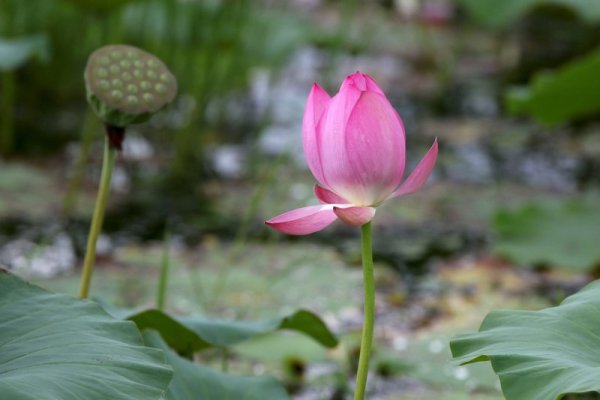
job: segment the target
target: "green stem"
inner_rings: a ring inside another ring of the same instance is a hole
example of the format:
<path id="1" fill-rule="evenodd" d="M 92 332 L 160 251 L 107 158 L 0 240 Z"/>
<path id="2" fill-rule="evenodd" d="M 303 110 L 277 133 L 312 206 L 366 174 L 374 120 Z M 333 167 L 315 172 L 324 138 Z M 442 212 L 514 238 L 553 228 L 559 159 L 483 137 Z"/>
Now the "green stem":
<path id="1" fill-rule="evenodd" d="M 284 157 L 282 155 L 276 162 L 274 166 L 270 165 L 259 174 L 258 183 L 255 187 L 249 205 L 245 211 L 238 229 L 234 238 L 230 253 L 219 270 L 212 299 L 216 303 L 222 297 L 222 293 L 226 289 L 228 280 L 232 265 L 238 261 L 238 257 L 243 254 L 247 241 L 250 224 L 253 216 L 255 216 L 266 190 L 271 183 L 275 174 L 283 164 Z"/>
<path id="2" fill-rule="evenodd" d="M 80 147 L 74 167 L 73 173 L 69 180 L 63 206 L 63 214 L 68 217 L 73 214 L 77 205 L 77 202 L 85 172 L 86 165 L 89 159 L 92 146 L 98 127 L 97 117 L 89 107 L 84 119 L 80 143 Z"/>
<path id="3" fill-rule="evenodd" d="M 354 400 L 363 400 L 364 398 L 368 373 L 369 361 L 373 337 L 375 313 L 375 292 L 372 251 L 372 232 L 371 221 L 361 227 L 363 272 L 364 286 L 364 320 L 358 367 Z"/>
<path id="4" fill-rule="evenodd" d="M 8 155 L 13 151 L 14 137 L 14 103 L 16 95 L 15 80 L 15 72 L 9 70 L 1 73 L 2 91 L 0 98 L 0 152 L 4 155 Z"/>
<path id="5" fill-rule="evenodd" d="M 224 347 L 222 348 L 221 357 L 221 371 L 225 373 L 227 373 L 229 368 L 229 352 L 228 348 Z"/>
<path id="6" fill-rule="evenodd" d="M 115 160 L 116 150 L 110 143 L 108 134 L 106 135 L 103 158 L 103 163 L 99 189 L 94 212 L 87 243 L 86 252 L 84 260 L 83 271 L 80 287 L 79 296 L 83 299 L 88 297 L 90 285 L 96 253 L 96 245 L 98 237 L 101 231 L 112 175 Z"/>
<path id="7" fill-rule="evenodd" d="M 163 250 L 161 262 L 161 267 L 158 285 L 157 296 L 156 304 L 158 309 L 162 311 L 165 305 L 169 270 L 170 270 L 170 233 L 166 229 L 163 242 Z"/>

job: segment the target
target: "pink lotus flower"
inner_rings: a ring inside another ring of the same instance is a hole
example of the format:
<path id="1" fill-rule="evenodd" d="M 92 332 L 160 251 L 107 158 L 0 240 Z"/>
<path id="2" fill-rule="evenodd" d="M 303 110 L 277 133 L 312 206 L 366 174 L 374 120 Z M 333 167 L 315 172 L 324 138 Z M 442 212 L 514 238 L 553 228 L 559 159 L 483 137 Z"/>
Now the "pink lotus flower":
<path id="1" fill-rule="evenodd" d="M 402 121 L 377 84 L 370 76 L 357 72 L 345 78 L 339 92 L 331 98 L 318 84 L 314 84 L 308 97 L 303 120 L 303 146 L 309 168 L 318 182 L 314 189 L 316 197 L 322 204 L 292 210 L 268 220 L 266 224 L 286 234 L 297 235 L 309 234 L 323 229 L 337 219 L 354 226 L 362 225 L 373 219 L 377 207 L 386 200 L 416 192 L 425 184 L 436 161 L 438 150 L 437 139 L 409 177 L 403 181 L 405 162 L 405 134 Z"/>

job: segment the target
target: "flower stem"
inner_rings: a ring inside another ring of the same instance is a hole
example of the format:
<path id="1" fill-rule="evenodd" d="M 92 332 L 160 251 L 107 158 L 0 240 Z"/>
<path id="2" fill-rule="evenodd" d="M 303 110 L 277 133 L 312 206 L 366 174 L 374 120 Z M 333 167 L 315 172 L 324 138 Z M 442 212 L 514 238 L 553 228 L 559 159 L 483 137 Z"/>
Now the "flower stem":
<path id="1" fill-rule="evenodd" d="M 368 373 L 369 361 L 373 337 L 375 313 L 375 291 L 373 267 L 372 246 L 372 232 L 371 221 L 361 226 L 362 252 L 363 273 L 364 287 L 364 320 L 362 336 L 360 348 L 359 364 L 357 373 L 354 400 L 363 400 L 364 398 Z"/>
<path id="2" fill-rule="evenodd" d="M 81 187 L 85 172 L 86 165 L 90 157 L 90 154 L 95 137 L 99 128 L 97 117 L 90 107 L 84 118 L 80 143 L 80 147 L 74 167 L 74 171 L 69 179 L 63 205 L 63 216 L 68 217 L 73 215 L 77 205 L 77 201 L 81 190 Z"/>
<path id="3" fill-rule="evenodd" d="M 0 77 L 2 82 L 3 92 L 0 98 L 0 154 L 8 155 L 13 151 L 14 137 L 14 115 L 13 110 L 16 92 L 15 83 L 15 75 L 14 71 L 5 71 L 0 73 Z"/>
<path id="4" fill-rule="evenodd" d="M 105 139 L 103 158 L 103 163 L 98 194 L 87 243 L 85 258 L 84 259 L 83 272 L 80 286 L 79 297 L 83 299 L 88 297 L 90 285 L 96 254 L 96 245 L 102 226 L 112 175 L 115 160 L 116 150 L 115 146 L 111 145 L 108 134 Z"/>
<path id="5" fill-rule="evenodd" d="M 171 263 L 170 258 L 171 235 L 167 227 L 165 231 L 163 242 L 163 250 L 162 254 L 160 271 L 157 294 L 156 305 L 159 310 L 163 311 L 165 306 L 166 300 L 166 294 L 168 282 L 168 277 Z"/>

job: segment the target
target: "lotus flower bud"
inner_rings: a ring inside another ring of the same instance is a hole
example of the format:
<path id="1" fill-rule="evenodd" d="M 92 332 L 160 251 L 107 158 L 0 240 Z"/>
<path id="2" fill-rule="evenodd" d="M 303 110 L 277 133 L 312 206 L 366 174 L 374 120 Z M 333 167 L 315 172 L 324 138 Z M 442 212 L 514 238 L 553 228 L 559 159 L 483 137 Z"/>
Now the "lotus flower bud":
<path id="1" fill-rule="evenodd" d="M 296 235 L 309 234 L 323 229 L 337 219 L 354 226 L 362 225 L 372 220 L 377 207 L 387 200 L 417 192 L 425 184 L 436 162 L 438 150 L 437 139 L 423 158 L 408 177 L 404 179 L 405 157 L 405 133 L 402 121 L 374 79 L 368 75 L 356 72 L 345 79 L 337 94 L 332 97 L 315 83 L 307 99 L 303 121 L 303 145 L 308 166 L 318 183 L 315 187 L 315 196 L 322 204 L 293 210 L 266 221 L 268 225 L 284 233 Z"/>

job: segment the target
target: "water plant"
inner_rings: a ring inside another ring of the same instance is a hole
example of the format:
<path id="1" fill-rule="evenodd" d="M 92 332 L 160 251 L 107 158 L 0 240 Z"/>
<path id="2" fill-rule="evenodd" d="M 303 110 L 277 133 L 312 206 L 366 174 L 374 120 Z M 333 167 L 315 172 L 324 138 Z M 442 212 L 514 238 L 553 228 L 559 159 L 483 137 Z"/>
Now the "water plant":
<path id="1" fill-rule="evenodd" d="M 343 222 L 352 226 L 361 226 L 364 288 L 364 320 L 354 400 L 364 399 L 373 336 L 375 309 L 375 295 L 372 252 L 372 230 L 371 221 L 375 215 L 377 207 L 387 200 L 416 192 L 425 184 L 435 164 L 438 151 L 437 139 L 407 179 L 403 180 L 405 165 L 405 133 L 402 121 L 373 78 L 360 72 L 356 72 L 345 79 L 338 93 L 331 98 L 317 83 L 313 85 L 306 104 L 303 120 L 303 146 L 308 165 L 318 183 L 314 188 L 315 195 L 322 204 L 292 210 L 268 220 L 266 224 L 286 234 L 306 235 L 323 229 L 339 218 Z"/>
<path id="2" fill-rule="evenodd" d="M 500 379 L 504 397 L 508 400 L 541 400 L 566 398 L 568 394 L 600 393 L 598 358 L 600 354 L 600 300 L 600 283 L 597 279 L 573 295 L 568 297 L 558 306 L 535 311 L 517 310 L 494 310 L 485 317 L 478 332 L 460 335 L 449 342 L 455 363 L 466 364 L 488 361 Z M 576 397 L 578 398 L 598 398 L 594 397 Z"/>
<path id="3" fill-rule="evenodd" d="M 0 317 L 2 321 L 0 347 L 0 398 L 15 400 L 40 399 L 157 399 L 162 398 L 172 378 L 173 372 L 162 351 L 145 346 L 136 326 L 127 321 L 119 321 L 108 315 L 99 304 L 89 301 L 83 301 L 64 294 L 52 293 L 28 283 L 0 268 Z"/>
<path id="4" fill-rule="evenodd" d="M 36 34 L 13 39 L 4 39 L 0 38 L 0 80 L 2 88 L 2 95 L 0 98 L 0 154 L 5 155 L 10 155 L 13 150 L 15 138 L 14 135 L 14 108 L 17 96 L 16 71 L 27 63 L 30 59 L 35 57 L 46 61 L 48 57 L 48 41 L 46 35 Z"/>
<path id="5" fill-rule="evenodd" d="M 106 133 L 103 157 L 103 163 L 99 189 L 87 243 L 79 295 L 85 299 L 88 295 L 95 258 L 97 240 L 101 230 L 117 151 L 121 150 L 127 126 L 147 121 L 150 117 L 174 99 L 177 91 L 177 84 L 175 78 L 161 60 L 153 55 L 142 50 L 128 45 L 110 45 L 98 49 L 90 55 L 84 74 L 88 102 L 96 114 L 104 123 Z"/>

